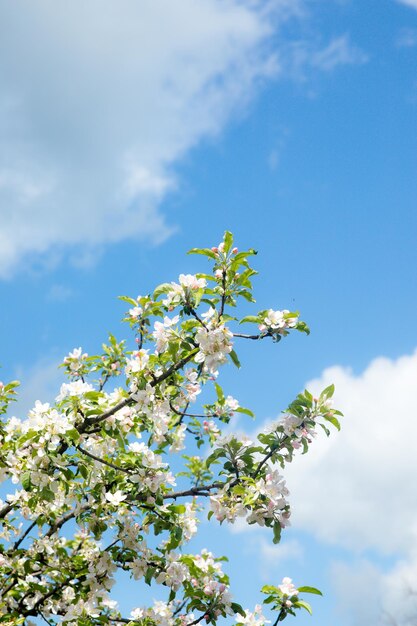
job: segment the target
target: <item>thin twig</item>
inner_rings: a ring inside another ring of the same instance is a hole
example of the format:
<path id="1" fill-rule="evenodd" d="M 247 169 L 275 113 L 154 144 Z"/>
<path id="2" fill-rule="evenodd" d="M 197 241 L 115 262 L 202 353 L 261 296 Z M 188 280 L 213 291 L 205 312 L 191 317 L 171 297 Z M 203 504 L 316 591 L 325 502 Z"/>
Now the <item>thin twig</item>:
<path id="1" fill-rule="evenodd" d="M 98 462 L 108 466 L 109 467 L 118 471 L 121 471 L 129 474 L 133 473 L 131 471 L 127 469 L 114 464 L 101 458 L 86 450 L 79 445 L 75 447 L 81 452 L 87 456 Z"/>

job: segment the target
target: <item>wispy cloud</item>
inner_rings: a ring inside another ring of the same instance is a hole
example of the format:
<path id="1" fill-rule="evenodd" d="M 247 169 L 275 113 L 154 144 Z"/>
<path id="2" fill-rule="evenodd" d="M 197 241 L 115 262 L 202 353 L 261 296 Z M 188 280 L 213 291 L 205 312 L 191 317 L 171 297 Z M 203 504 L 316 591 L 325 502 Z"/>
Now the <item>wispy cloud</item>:
<path id="1" fill-rule="evenodd" d="M 345 35 L 332 39 L 327 46 L 312 53 L 310 63 L 312 66 L 324 71 L 333 71 L 337 66 L 362 64 L 368 61 L 368 57 L 364 51 L 353 45 L 350 40 L 349 35 Z"/>
<path id="2" fill-rule="evenodd" d="M 417 46 L 417 29 L 407 28 L 403 28 L 400 32 L 397 38 L 397 42 L 396 42 L 399 47 L 403 47 L 408 48 Z"/>
<path id="3" fill-rule="evenodd" d="M 59 284 L 53 284 L 50 288 L 47 294 L 47 299 L 52 301 L 61 302 L 67 301 L 73 294 L 73 290 L 69 287 L 65 285 Z"/>
<path id="4" fill-rule="evenodd" d="M 330 72 L 341 66 L 352 65 L 360 65 L 368 61 L 368 57 L 366 53 L 352 43 L 348 34 L 344 34 L 340 36 L 332 38 L 327 44 L 321 45 L 314 41 L 299 41 L 291 43 L 287 50 L 287 63 L 295 79 L 304 80 L 308 77 L 312 69 L 324 72 Z"/>

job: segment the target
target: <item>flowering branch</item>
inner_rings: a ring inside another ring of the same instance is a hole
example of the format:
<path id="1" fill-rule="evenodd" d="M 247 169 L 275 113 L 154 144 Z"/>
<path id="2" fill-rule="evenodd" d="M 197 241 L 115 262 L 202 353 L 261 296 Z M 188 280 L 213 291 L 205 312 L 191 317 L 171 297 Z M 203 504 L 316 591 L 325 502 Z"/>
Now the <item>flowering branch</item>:
<path id="1" fill-rule="evenodd" d="M 77 347 L 64 358 L 62 367 L 70 381 L 63 383 L 53 405 L 38 400 L 26 416 L 5 418 L 0 427 L 0 477 L 7 487 L 17 486 L 0 505 L 4 545 L 0 554 L 0 574 L 2 578 L 1 623 L 30 625 L 29 616 L 53 625 L 141 624 L 147 626 L 194 626 L 204 621 L 214 625 L 221 617 L 234 616 L 241 626 L 264 626 L 267 621 L 258 606 L 253 613 L 232 600 L 229 580 L 216 557 L 207 550 L 188 555 L 184 548 L 198 530 L 201 497 L 210 501 L 209 519 L 233 523 L 238 517 L 271 529 L 274 542 L 278 542 L 290 516 L 289 492 L 280 472 L 299 450 L 307 451 L 319 425 L 328 434 L 329 424 L 339 429 L 338 412 L 331 407 L 331 385 L 316 399 L 307 391 L 297 397 L 277 423 L 257 435 L 256 441 L 231 433 L 223 437 L 221 430 L 235 413 L 254 415 L 221 389 L 219 372 L 228 363 L 241 366 L 233 345 L 236 337 L 256 341 L 269 336 L 275 343 L 294 331 L 309 332 L 297 312 L 270 309 L 242 318 L 226 313 L 243 299 L 253 303 L 251 279 L 256 273 L 248 263 L 255 250 L 238 252 L 228 231 L 219 246 L 192 250 L 213 262 L 212 274 L 180 274 L 178 282 L 162 283 L 151 295 L 121 298 L 130 306 L 124 320 L 134 332 L 134 351 L 111 335 L 101 355 L 90 356 Z M 168 601 L 131 609 L 131 618 L 122 616 L 109 592 L 119 569 L 135 580 L 168 588 Z M 274 626 L 298 609 L 310 609 L 298 593 L 317 593 L 310 587 L 295 588 L 287 578 L 277 587 L 268 587 L 266 603 L 277 615 Z M 4 414 L 15 397 L 16 382 L 0 385 L 0 413 Z M 236 333 L 229 327 L 236 323 L 256 324 L 258 333 Z M 177 487 L 177 477 L 187 476 L 189 488 Z M 200 401 L 208 387 L 216 400 Z M 124 382 L 119 386 L 109 384 L 118 377 Z M 188 409 L 195 402 L 199 405 L 195 411 Z M 203 446 L 202 457 L 194 452 Z"/>

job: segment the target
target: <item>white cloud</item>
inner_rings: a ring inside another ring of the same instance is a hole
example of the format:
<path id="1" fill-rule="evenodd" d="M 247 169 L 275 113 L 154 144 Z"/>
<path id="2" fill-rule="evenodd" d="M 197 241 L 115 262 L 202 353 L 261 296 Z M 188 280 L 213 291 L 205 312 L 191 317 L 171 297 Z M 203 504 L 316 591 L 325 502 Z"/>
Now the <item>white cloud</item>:
<path id="1" fill-rule="evenodd" d="M 0 231 L 0 277 L 8 277 L 23 259 L 76 247 L 89 260 L 101 244 L 135 237 L 158 243 L 173 231 L 157 208 L 159 203 L 177 184 L 173 168 L 177 161 L 203 138 L 217 134 L 235 111 L 249 100 L 259 80 L 279 72 L 277 59 L 266 44 L 278 23 L 299 11 L 300 3 L 283 0 L 264 2 L 249 0 L 184 0 L 175 3 L 170 0 L 73 0 L 70 4 L 54 0 L 41 0 L 35 3 L 0 1 L 1 23 L 0 50 Z"/>
<path id="2" fill-rule="evenodd" d="M 396 0 L 400 3 L 415 9 L 417 10 L 417 0 Z"/>
<path id="3" fill-rule="evenodd" d="M 356 550 L 376 549 L 381 553 L 406 552 L 417 539 L 417 493 L 413 481 L 417 473 L 416 439 L 417 415 L 416 406 L 417 352 L 409 356 L 404 356 L 396 360 L 378 358 L 371 362 L 362 374 L 356 375 L 346 368 L 335 366 L 324 371 L 321 378 L 308 383 L 307 387 L 316 393 L 332 382 L 336 384 L 335 405 L 345 413 L 340 434 L 333 432 L 330 438 L 320 437 L 312 444 L 309 454 L 299 457 L 285 471 L 291 494 L 293 527 L 306 529 L 321 540 Z"/>
<path id="4" fill-rule="evenodd" d="M 370 626 L 414 626 L 416 622 L 417 606 L 417 555 L 414 548 L 406 560 L 399 561 L 388 571 L 383 571 L 367 560 L 360 560 L 350 565 L 340 562 L 333 563 L 331 572 L 333 584 L 338 597 L 338 605 L 341 612 L 347 615 L 349 625 L 366 624 Z"/>

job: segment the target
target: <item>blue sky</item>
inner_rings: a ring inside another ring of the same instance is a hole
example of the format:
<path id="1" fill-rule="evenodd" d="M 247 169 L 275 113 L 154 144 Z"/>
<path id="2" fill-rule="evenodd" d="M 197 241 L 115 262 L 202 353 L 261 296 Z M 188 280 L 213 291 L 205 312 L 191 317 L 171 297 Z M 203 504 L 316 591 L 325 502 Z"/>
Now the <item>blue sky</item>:
<path id="1" fill-rule="evenodd" d="M 216 0 L 88 2 L 66 4 L 43 0 L 30 6 L 0 0 L 0 306 L 2 378 L 19 376 L 24 381 L 22 406 L 53 395 L 60 381 L 55 366 L 68 351 L 80 345 L 89 353 L 96 353 L 109 330 L 120 336 L 123 308 L 116 295 L 144 293 L 183 272 L 205 271 L 202 260 L 184 256 L 189 247 L 217 244 L 225 228 L 234 231 L 238 247 L 258 248 L 256 290 L 259 308 L 298 308 L 313 330 L 310 337 L 292 337 L 278 346 L 263 346 L 261 364 L 254 360 L 252 346 L 242 346 L 243 371 L 224 373 L 233 394 L 256 411 L 260 423 L 273 418 L 309 380 L 314 388 L 333 381 L 338 385 L 336 399 L 346 414 L 344 429 L 329 442 L 317 441 L 310 454 L 292 467 L 287 478 L 293 497 L 293 525 L 278 548 L 271 548 L 269 537 L 260 532 L 202 531 L 202 542 L 217 551 L 229 551 L 235 588 L 254 604 L 266 574 L 271 582 L 289 574 L 298 582 L 315 584 L 325 590 L 325 599 L 315 603 L 315 615 L 298 623 L 329 625 L 382 624 L 384 614 L 397 614 L 399 625 L 407 624 L 407 586 L 417 587 L 417 496 L 408 489 L 417 466 L 412 434 L 415 430 L 416 347 L 417 123 L 417 2 L 413 0 L 220 1 Z M 239 427 L 253 432 L 254 424 L 240 423 Z"/>

